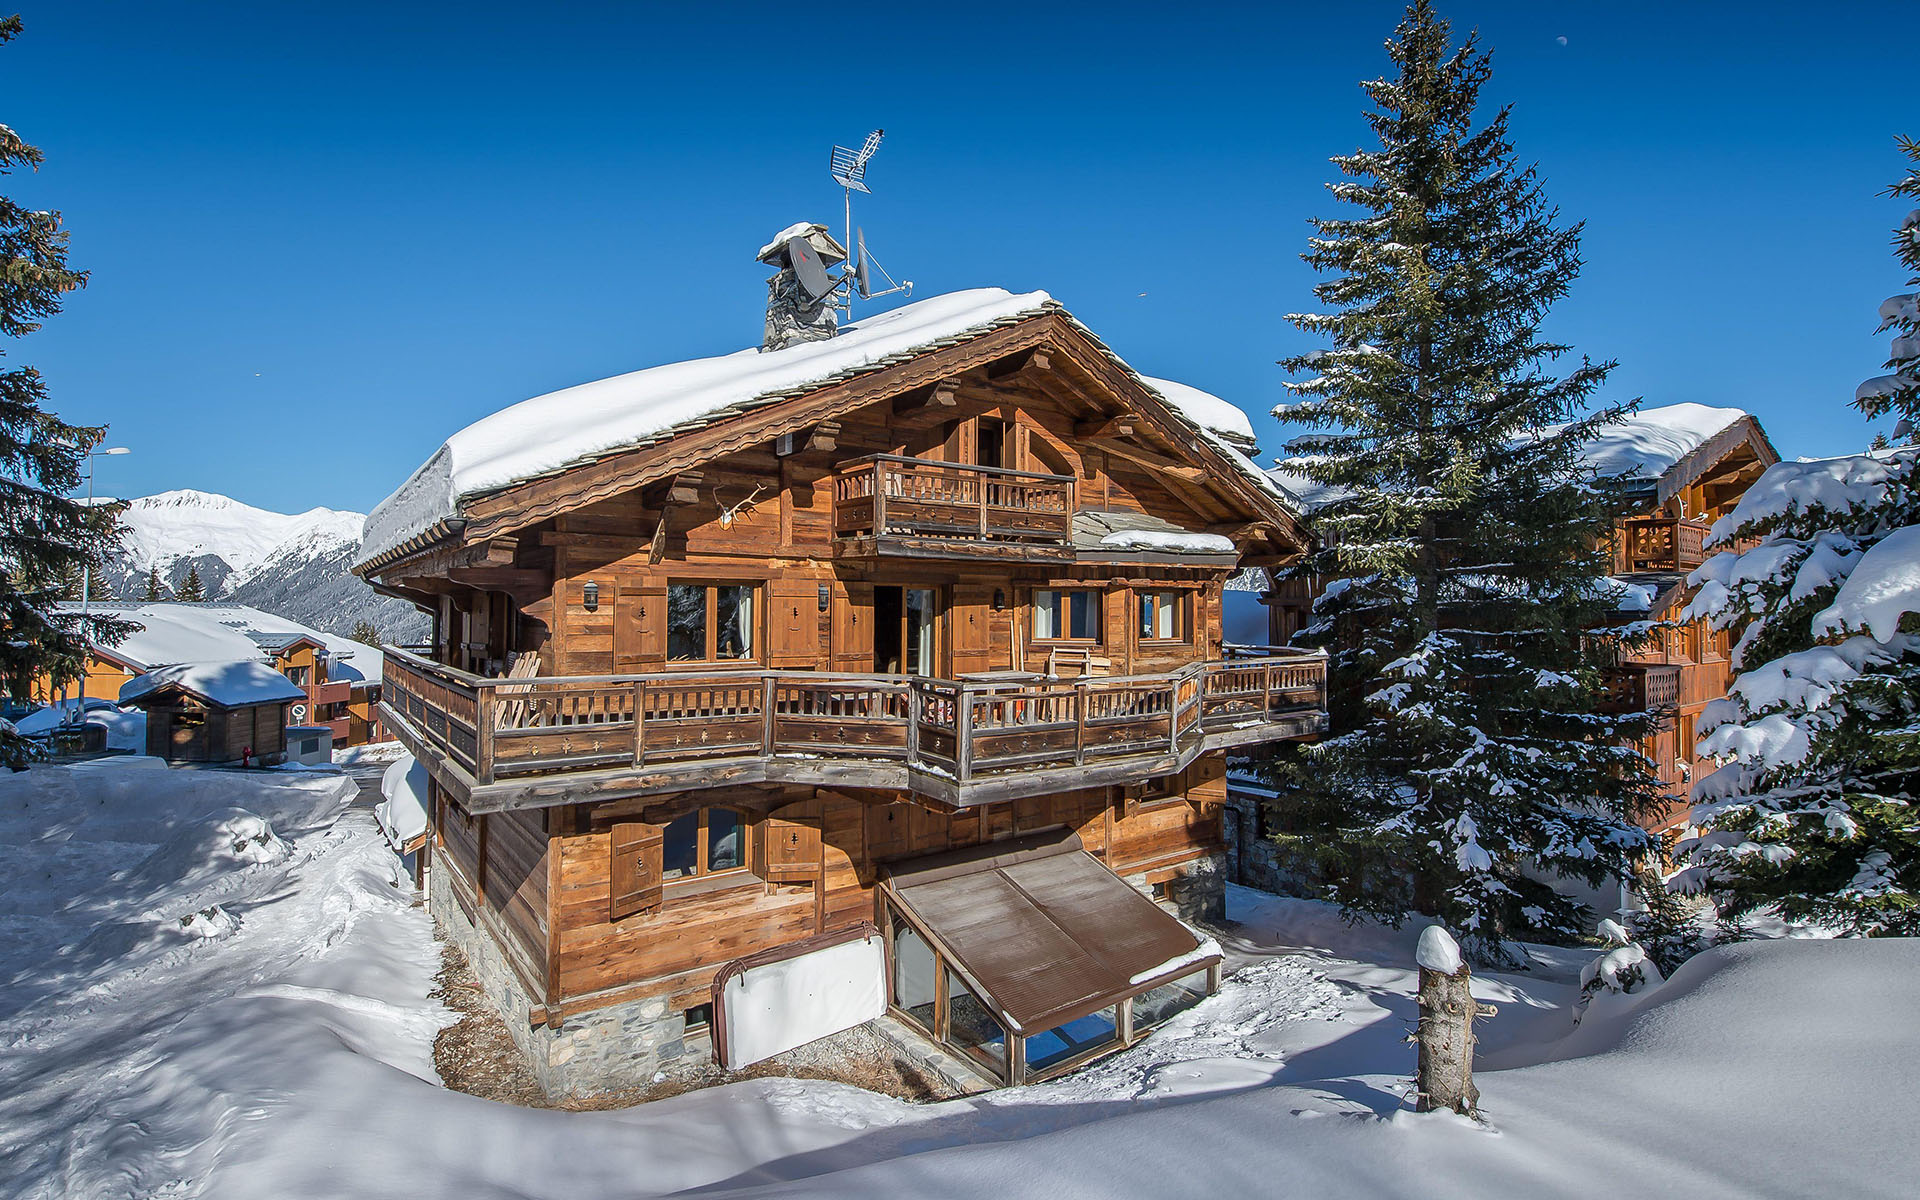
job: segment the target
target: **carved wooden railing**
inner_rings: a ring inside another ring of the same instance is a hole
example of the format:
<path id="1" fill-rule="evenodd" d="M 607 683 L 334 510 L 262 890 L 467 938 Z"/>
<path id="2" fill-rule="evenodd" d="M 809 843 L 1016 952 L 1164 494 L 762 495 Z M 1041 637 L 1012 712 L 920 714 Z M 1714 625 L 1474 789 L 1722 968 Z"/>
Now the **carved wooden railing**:
<path id="1" fill-rule="evenodd" d="M 1021 768 L 1065 767 L 1128 756 L 1178 752 L 1209 732 L 1247 728 L 1325 706 L 1325 658 L 1287 650 L 1194 664 L 1164 675 L 1008 681 L 957 681 L 905 676 L 745 670 L 641 675 L 485 679 L 388 647 L 383 702 L 436 751 L 461 767 L 478 785 L 530 773 L 686 763 L 706 759 L 799 755 L 897 761 L 962 782 Z"/>
<path id="2" fill-rule="evenodd" d="M 1603 674 L 1603 684 L 1606 690 L 1602 706 L 1614 712 L 1637 712 L 1670 711 L 1679 706 L 1682 666 L 1675 664 L 1630 663 L 1608 668 Z"/>
<path id="3" fill-rule="evenodd" d="M 859 460 L 843 468 L 834 480 L 834 532 L 840 538 L 893 535 L 1061 546 L 1069 545 L 1075 498 L 1073 477 L 939 462 L 881 454 Z"/>
<path id="4" fill-rule="evenodd" d="M 1703 564 L 1706 558 L 1705 543 L 1710 524 L 1701 520 L 1671 517 L 1635 517 L 1622 522 L 1616 569 L 1628 573 L 1690 570 Z"/>

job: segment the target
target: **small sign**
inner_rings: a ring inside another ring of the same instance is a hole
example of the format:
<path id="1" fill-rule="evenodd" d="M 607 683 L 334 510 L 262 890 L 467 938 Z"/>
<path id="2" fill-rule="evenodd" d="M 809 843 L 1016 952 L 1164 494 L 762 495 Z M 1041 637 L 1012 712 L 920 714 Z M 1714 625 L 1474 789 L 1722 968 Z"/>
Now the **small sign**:
<path id="1" fill-rule="evenodd" d="M 307 705 L 303 703 L 294 703 L 290 709 L 290 715 L 293 722 L 297 723 L 304 722 L 307 716 Z"/>

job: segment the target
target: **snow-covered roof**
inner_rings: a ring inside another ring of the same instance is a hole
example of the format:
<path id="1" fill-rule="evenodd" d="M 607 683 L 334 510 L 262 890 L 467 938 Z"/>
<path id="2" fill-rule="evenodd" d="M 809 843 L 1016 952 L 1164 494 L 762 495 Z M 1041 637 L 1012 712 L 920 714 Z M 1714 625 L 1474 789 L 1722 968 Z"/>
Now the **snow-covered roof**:
<path id="1" fill-rule="evenodd" d="M 768 351 L 752 348 L 721 356 L 660 365 L 534 397 L 490 415 L 455 433 L 367 518 L 360 561 L 370 561 L 456 516 L 463 501 L 618 453 L 652 444 L 684 431 L 1047 312 L 1064 312 L 1045 291 L 1016 294 L 997 288 L 981 288 L 931 297 L 845 326 L 832 338 Z M 1253 484 L 1282 505 L 1289 500 L 1228 438 L 1252 439 L 1252 426 L 1244 413 L 1222 399 L 1178 383 L 1145 379 L 1115 356 L 1115 361 L 1162 397 Z"/>
<path id="2" fill-rule="evenodd" d="M 1583 458 L 1603 476 L 1623 476 L 1631 480 L 1655 481 L 1717 435 L 1749 416 L 1744 410 L 1727 407 L 1712 407 L 1689 402 L 1642 410 L 1600 431 L 1584 448 Z"/>
<path id="3" fill-rule="evenodd" d="M 1719 434 L 1750 415 L 1741 408 L 1712 407 L 1689 402 L 1642 410 L 1621 422 L 1606 427 L 1583 448 L 1582 459 L 1601 474 L 1652 483 Z M 1268 474 L 1304 511 L 1313 512 L 1342 497 L 1343 490 L 1315 482 L 1296 468 L 1307 456 L 1281 460 Z"/>
<path id="4" fill-rule="evenodd" d="M 1251 443 L 1256 439 L 1250 417 L 1241 409 L 1227 400 L 1184 383 L 1142 375 L 1142 379 L 1165 399 L 1171 407 L 1202 428 Z"/>
<path id="5" fill-rule="evenodd" d="M 341 636 L 312 629 L 294 621 L 244 605 L 217 603 L 155 602 L 147 603 L 93 603 L 92 611 L 109 614 L 141 626 L 116 645 L 101 650 L 139 672 L 189 662 L 223 662 L 260 658 L 306 637 L 326 646 L 330 660 L 330 677 L 338 675 L 345 660 L 351 660 L 353 671 L 373 684 L 381 681 L 382 657 L 378 649 Z M 63 605 L 63 610 L 78 611 L 78 605 Z"/>
<path id="6" fill-rule="evenodd" d="M 302 700 L 306 695 L 303 689 L 263 662 L 249 659 L 244 661 L 187 663 L 162 668 L 139 675 L 122 686 L 119 699 L 126 704 L 167 687 L 177 687 L 218 705 L 233 707 Z"/>
<path id="7" fill-rule="evenodd" d="M 464 499 L 537 478 L 607 455 L 643 446 L 692 425 L 921 353 L 942 343 L 1048 311 L 1054 304 L 1046 292 L 1014 294 L 995 287 L 936 296 L 848 324 L 833 338 L 768 351 L 752 348 L 721 356 L 660 365 L 534 397 L 487 416 L 450 436 L 426 463 L 370 514 L 365 526 L 361 560 L 374 558 L 453 516 Z"/>

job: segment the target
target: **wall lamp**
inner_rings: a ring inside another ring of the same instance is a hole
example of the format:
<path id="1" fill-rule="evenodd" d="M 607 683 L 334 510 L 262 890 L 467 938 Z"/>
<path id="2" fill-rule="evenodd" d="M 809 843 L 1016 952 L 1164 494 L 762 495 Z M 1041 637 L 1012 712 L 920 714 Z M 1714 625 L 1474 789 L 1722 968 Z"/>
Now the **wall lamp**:
<path id="1" fill-rule="evenodd" d="M 590 612 L 596 612 L 599 606 L 600 595 L 598 582 L 589 581 L 584 584 L 583 591 L 583 601 L 585 609 Z"/>

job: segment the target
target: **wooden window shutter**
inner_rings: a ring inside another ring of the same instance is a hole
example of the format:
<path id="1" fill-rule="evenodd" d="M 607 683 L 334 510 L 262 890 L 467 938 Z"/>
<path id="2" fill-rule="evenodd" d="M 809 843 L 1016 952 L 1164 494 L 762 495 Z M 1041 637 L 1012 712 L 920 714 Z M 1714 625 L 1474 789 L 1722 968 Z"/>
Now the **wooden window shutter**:
<path id="1" fill-rule="evenodd" d="M 771 611 L 769 615 L 771 658 L 774 666 L 811 669 L 819 665 L 821 615 L 819 611 L 819 587 L 823 581 L 807 578 L 778 578 L 771 583 Z"/>
<path id="2" fill-rule="evenodd" d="M 764 869 L 760 874 L 769 881 L 809 881 L 822 875 L 821 833 L 816 825 L 770 818 L 766 821 L 762 835 Z"/>
<path id="3" fill-rule="evenodd" d="M 872 583 L 850 582 L 836 585 L 833 600 L 832 658 L 835 669 L 852 672 L 871 672 L 874 667 L 874 589 Z"/>
<path id="4" fill-rule="evenodd" d="M 610 847 L 610 874 L 611 886 L 609 919 L 614 920 L 658 907 L 662 899 L 662 872 L 663 828 L 656 825 L 634 822 L 613 825 Z"/>
<path id="5" fill-rule="evenodd" d="M 614 663 L 617 674 L 659 667 L 666 659 L 665 617 L 667 592 L 664 586 L 629 586 L 620 589 L 614 627 Z"/>

